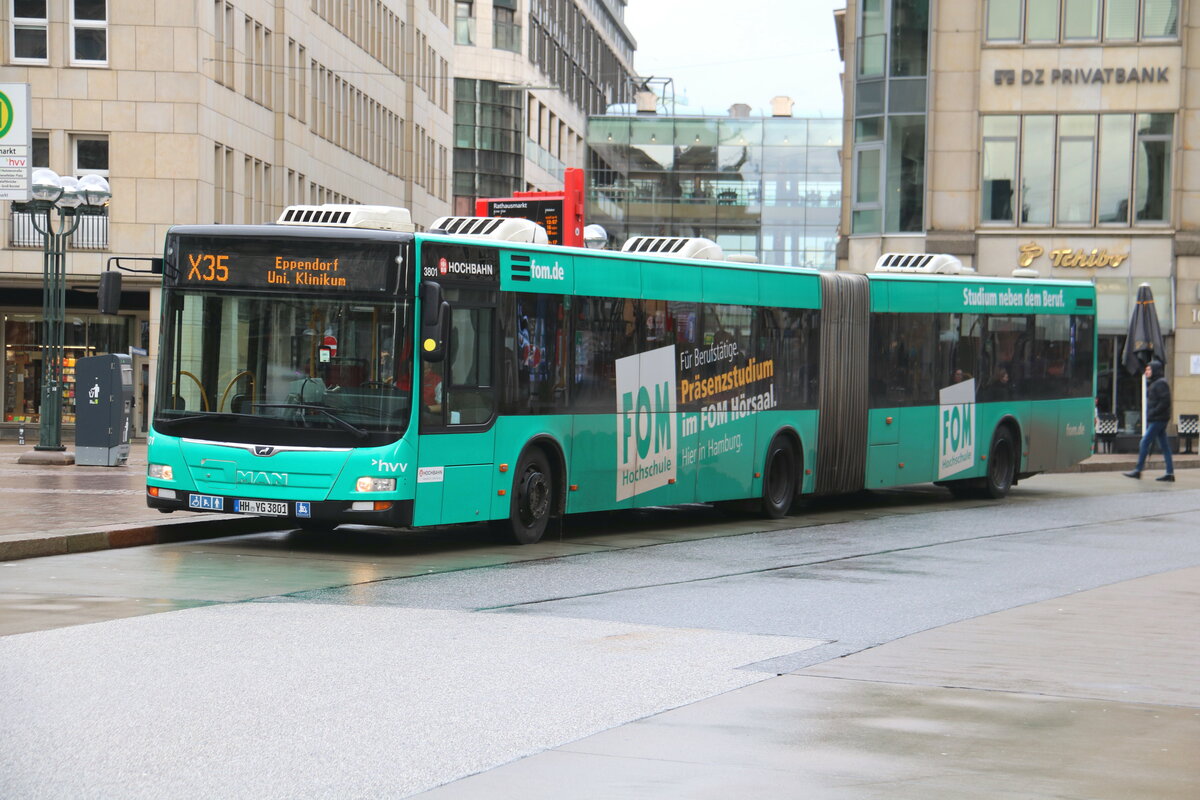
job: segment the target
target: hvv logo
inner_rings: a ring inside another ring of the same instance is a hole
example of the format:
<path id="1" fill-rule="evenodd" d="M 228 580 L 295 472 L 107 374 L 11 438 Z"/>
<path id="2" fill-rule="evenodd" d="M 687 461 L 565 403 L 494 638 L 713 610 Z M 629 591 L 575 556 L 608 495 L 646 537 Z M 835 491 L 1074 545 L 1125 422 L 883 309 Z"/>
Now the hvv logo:
<path id="1" fill-rule="evenodd" d="M 938 434 L 939 442 L 939 461 L 938 478 L 942 479 L 971 467 L 974 463 L 975 453 L 975 379 L 970 379 L 939 390 Z"/>
<path id="2" fill-rule="evenodd" d="M 676 369 L 675 346 L 669 346 L 638 355 L 616 360 L 617 422 L 617 474 L 616 499 L 622 500 L 668 484 L 676 479 L 676 461 L 674 427 L 674 415 L 676 411 Z"/>

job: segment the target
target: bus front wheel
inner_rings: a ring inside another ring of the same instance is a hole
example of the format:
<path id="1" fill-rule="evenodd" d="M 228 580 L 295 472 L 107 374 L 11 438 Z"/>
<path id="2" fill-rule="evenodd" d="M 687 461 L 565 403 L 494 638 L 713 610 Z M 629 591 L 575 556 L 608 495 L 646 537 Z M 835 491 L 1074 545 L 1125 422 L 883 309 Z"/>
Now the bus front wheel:
<path id="1" fill-rule="evenodd" d="M 794 449 L 790 443 L 782 437 L 776 437 L 771 443 L 766 456 L 763 477 L 763 491 L 761 503 L 763 515 L 771 519 L 780 519 L 786 515 L 794 500 L 797 482 L 797 461 Z"/>
<path id="2" fill-rule="evenodd" d="M 542 449 L 532 448 L 521 457 L 514 478 L 509 518 L 507 528 L 513 539 L 519 544 L 533 544 L 540 540 L 548 524 L 552 511 L 554 496 L 554 476 L 547 456 Z"/>

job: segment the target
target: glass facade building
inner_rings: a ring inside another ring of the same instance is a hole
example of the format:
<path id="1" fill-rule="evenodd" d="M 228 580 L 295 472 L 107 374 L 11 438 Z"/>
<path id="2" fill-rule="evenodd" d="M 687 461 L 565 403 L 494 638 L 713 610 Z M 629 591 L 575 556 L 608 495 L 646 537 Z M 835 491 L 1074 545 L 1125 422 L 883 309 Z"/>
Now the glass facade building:
<path id="1" fill-rule="evenodd" d="M 862 0 L 854 102 L 852 229 L 853 234 L 905 233 L 922 232 L 924 224 L 926 125 L 929 24 L 929 0 Z"/>
<path id="2" fill-rule="evenodd" d="M 727 254 L 750 255 L 765 263 L 834 270 L 841 201 L 842 120 L 827 119 L 669 116 L 594 116 L 588 123 L 587 222 L 603 225 L 615 246 L 636 235 L 703 237 L 717 241 Z"/>

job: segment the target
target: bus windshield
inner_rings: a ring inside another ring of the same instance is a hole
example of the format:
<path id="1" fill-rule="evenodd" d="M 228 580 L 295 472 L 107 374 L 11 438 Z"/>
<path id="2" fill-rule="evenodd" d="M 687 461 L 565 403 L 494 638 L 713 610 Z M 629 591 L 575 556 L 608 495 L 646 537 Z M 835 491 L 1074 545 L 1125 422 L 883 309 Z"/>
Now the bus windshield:
<path id="1" fill-rule="evenodd" d="M 407 298 L 376 300 L 246 294 L 171 289 L 164 291 L 164 326 L 154 427 L 169 435 L 237 442 L 342 447 L 386 444 L 402 435 L 410 419 L 412 358 L 411 301 Z"/>

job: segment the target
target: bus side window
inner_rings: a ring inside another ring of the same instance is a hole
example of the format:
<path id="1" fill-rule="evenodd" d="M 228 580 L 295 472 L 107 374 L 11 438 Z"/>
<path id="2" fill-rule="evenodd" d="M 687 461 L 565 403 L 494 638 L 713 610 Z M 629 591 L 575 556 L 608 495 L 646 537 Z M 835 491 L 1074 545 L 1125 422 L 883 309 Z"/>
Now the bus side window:
<path id="1" fill-rule="evenodd" d="M 469 425 L 484 424 L 492 417 L 494 402 L 494 383 L 492 373 L 494 362 L 494 309 L 454 307 L 452 315 L 448 370 L 448 381 L 443 375 L 442 403 L 447 411 L 447 422 L 451 425 Z"/>

